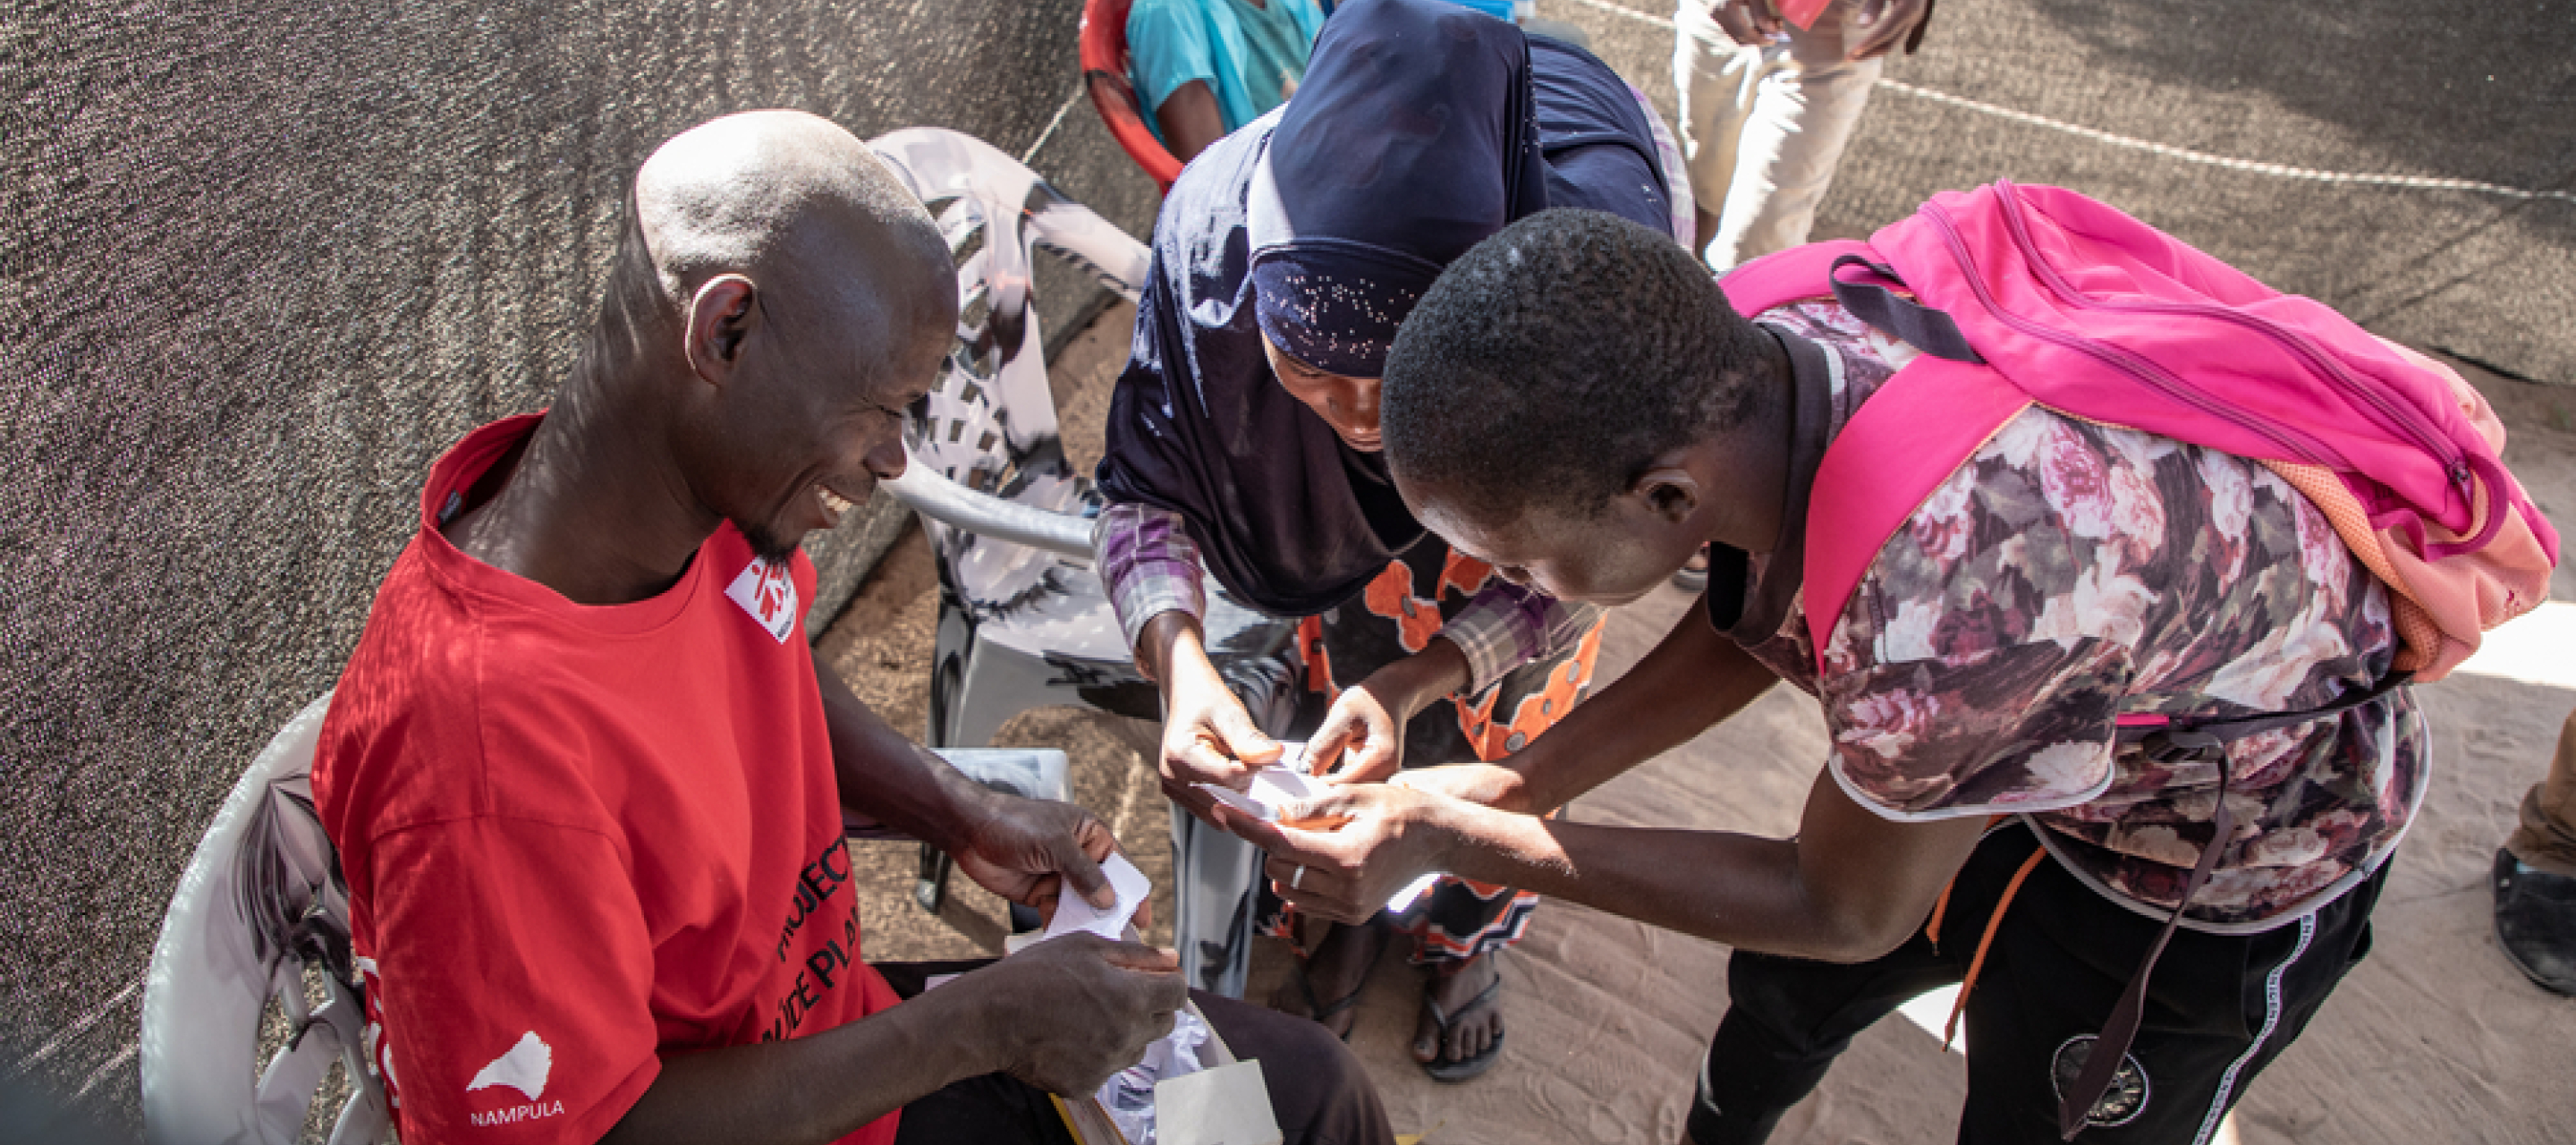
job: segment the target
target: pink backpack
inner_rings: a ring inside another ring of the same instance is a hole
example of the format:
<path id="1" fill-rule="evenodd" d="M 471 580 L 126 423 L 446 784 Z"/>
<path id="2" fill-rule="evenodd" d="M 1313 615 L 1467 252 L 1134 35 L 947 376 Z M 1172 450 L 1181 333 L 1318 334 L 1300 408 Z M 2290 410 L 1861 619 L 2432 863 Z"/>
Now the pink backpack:
<path id="1" fill-rule="evenodd" d="M 1925 352 L 1866 400 L 1825 454 L 1811 496 L 1810 520 L 1833 523 L 1807 532 L 1805 604 L 1814 645 L 1820 652 L 1866 568 L 1925 498 L 2000 427 L 2032 403 L 2087 420 L 2146 431 L 2263 462 L 2311 499 L 2366 566 L 2388 586 L 2402 647 L 2394 667 L 2420 681 L 2439 679 L 2477 648 L 2482 633 L 2542 602 L 2558 550 L 2556 533 L 2499 460 L 2505 432 L 2483 397 L 2445 365 L 2374 336 L 2313 299 L 2283 294 L 2107 205 L 2066 189 L 1999 182 L 1967 192 L 1945 192 L 1868 240 L 1808 244 L 1746 263 L 1721 280 L 1730 302 L 1747 316 L 1797 300 L 1834 298 L 1863 320 Z"/>
<path id="2" fill-rule="evenodd" d="M 2319 709 L 2222 719 L 2121 716 L 2120 739 L 2160 762 L 2211 755 L 2230 740 L 2372 703 L 2412 679 L 2438 679 L 2475 650 L 2484 632 L 2544 600 L 2558 548 L 2556 534 L 2498 459 L 2505 433 L 2485 400 L 2447 367 L 2368 333 L 2314 300 L 2282 294 L 2114 209 L 2072 191 L 1999 182 L 1967 193 L 1943 193 L 1869 240 L 1816 243 L 1745 263 L 1721 281 L 1731 304 L 1748 316 L 1791 302 L 1831 297 L 1871 326 L 1924 352 L 1864 401 L 1822 459 L 1810 497 L 1803 601 L 1818 660 L 1866 568 L 1923 501 L 2001 427 L 2033 403 L 2072 416 L 2222 450 L 2266 464 L 2317 505 L 2353 552 L 2389 589 L 2400 648 L 2389 678 Z M 2149 975 L 2175 927 L 2234 833 L 2223 765 L 2211 839 L 2058 1110 L 2062 1139 L 2076 1136 L 2139 1027 Z"/>

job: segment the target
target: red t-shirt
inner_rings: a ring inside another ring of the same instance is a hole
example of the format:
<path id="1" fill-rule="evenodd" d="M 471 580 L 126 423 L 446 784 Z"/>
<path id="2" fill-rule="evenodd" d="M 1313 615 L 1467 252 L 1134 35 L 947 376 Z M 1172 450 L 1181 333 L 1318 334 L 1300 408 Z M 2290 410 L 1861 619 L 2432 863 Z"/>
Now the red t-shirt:
<path id="1" fill-rule="evenodd" d="M 535 429 L 537 417 L 515 417 L 475 430 L 435 465 L 423 496 L 421 529 L 389 572 L 326 718 L 312 781 L 349 886 L 354 944 L 369 994 L 368 1057 L 391 1091 L 405 1142 L 594 1142 L 623 1116 L 657 1076 L 660 1055 L 812 1034 L 894 1005 L 892 990 L 860 958 L 860 928 L 823 711 L 799 615 L 815 579 L 801 554 L 787 567 L 760 562 L 732 526 L 720 527 L 669 591 L 633 604 L 591 608 L 463 555 L 437 530 L 479 476 Z M 894 1140 L 892 1114 L 844 1140 L 879 1145 Z"/>

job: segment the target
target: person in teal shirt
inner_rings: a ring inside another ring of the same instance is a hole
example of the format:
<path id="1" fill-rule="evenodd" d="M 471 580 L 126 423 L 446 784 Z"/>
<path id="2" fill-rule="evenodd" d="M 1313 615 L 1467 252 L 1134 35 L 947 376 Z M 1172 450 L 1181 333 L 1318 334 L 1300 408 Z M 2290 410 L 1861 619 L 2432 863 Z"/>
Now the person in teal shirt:
<path id="1" fill-rule="evenodd" d="M 1187 161 L 1210 143 L 1284 103 L 1304 73 L 1313 42 L 1326 18 L 1315 0 L 1136 0 L 1126 22 L 1133 81 L 1149 125 L 1176 156 Z"/>

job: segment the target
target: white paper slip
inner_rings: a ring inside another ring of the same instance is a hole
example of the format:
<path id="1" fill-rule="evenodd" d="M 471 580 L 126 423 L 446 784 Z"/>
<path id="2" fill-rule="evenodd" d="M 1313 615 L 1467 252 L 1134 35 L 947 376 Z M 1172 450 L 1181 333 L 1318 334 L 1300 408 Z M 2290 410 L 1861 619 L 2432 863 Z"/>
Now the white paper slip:
<path id="1" fill-rule="evenodd" d="M 1244 793 L 1214 784 L 1199 784 L 1228 807 L 1267 821 L 1277 821 L 1280 808 L 1321 793 L 1322 788 L 1309 777 L 1287 768 L 1273 766 L 1254 773 L 1250 790 Z"/>
<path id="2" fill-rule="evenodd" d="M 1275 1119 L 1260 1066 L 1257 1060 L 1246 1060 L 1165 1080 L 1155 1086 L 1157 1145 L 1281 1145 L 1284 1139 Z"/>
<path id="3" fill-rule="evenodd" d="M 1254 772 L 1249 792 L 1238 792 L 1222 785 L 1202 783 L 1197 785 L 1229 807 L 1266 821 L 1277 821 L 1280 807 L 1324 794 L 1329 787 L 1303 770 L 1304 743 L 1286 743 L 1279 762 Z"/>
<path id="4" fill-rule="evenodd" d="M 1124 855 L 1113 853 L 1099 865 L 1116 894 L 1116 905 L 1105 911 L 1094 906 L 1068 886 L 1060 896 L 1054 914 L 1040 940 L 1049 939 L 1079 930 L 1092 932 L 1114 941 L 1122 939 L 1129 922 L 1150 891 L 1150 882 Z"/>

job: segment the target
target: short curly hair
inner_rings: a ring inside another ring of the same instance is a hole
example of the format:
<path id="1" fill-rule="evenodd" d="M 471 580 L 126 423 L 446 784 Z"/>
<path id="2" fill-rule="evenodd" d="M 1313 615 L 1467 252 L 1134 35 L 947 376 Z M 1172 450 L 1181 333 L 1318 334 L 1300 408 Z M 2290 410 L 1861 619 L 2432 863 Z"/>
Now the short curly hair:
<path id="1" fill-rule="evenodd" d="M 1387 361 L 1379 408 L 1388 465 L 1408 480 L 1433 482 L 1466 501 L 1460 508 L 1484 520 L 1508 520 L 1537 506 L 1592 517 L 1671 449 L 1748 422 L 1766 393 L 1767 336 L 1729 306 L 1709 271 L 1668 235 L 1607 213 L 1560 208 L 1525 218 L 1479 244 L 1448 266 L 1400 328 Z"/>

